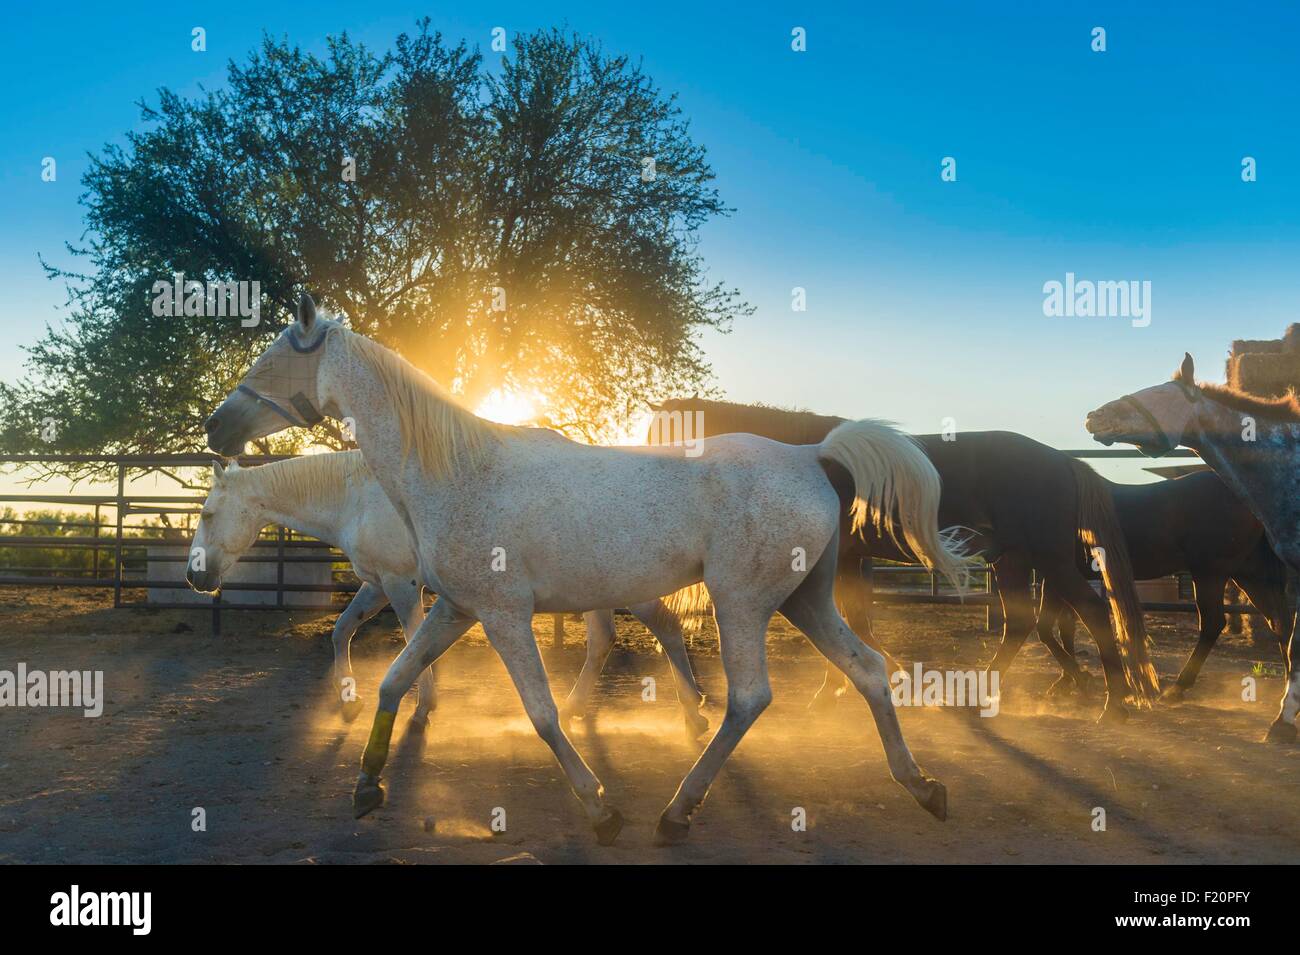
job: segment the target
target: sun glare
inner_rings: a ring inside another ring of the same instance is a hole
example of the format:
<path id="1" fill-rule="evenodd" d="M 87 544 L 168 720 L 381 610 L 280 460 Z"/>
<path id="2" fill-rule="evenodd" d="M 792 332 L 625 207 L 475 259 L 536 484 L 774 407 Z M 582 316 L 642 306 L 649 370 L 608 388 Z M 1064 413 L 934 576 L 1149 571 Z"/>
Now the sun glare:
<path id="1" fill-rule="evenodd" d="M 502 424 L 513 425 L 529 424 L 537 417 L 538 411 L 533 401 L 529 396 L 501 389 L 496 389 L 487 395 L 474 411 L 477 416 Z"/>

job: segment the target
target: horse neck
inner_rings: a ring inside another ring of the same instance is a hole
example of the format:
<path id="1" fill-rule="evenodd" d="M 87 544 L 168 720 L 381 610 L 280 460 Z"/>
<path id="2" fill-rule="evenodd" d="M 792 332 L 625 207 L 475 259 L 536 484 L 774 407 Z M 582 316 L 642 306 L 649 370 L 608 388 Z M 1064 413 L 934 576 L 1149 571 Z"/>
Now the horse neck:
<path id="1" fill-rule="evenodd" d="M 300 500 L 273 496 L 264 486 L 253 490 L 253 505 L 263 526 L 270 524 L 281 525 L 328 543 L 336 543 L 339 535 L 340 524 L 348 509 L 329 506 L 313 496 L 308 499 Z"/>
<path id="2" fill-rule="evenodd" d="M 1196 452 L 1269 530 L 1271 536 L 1285 528 L 1287 536 L 1294 536 L 1294 520 L 1287 520 L 1282 511 L 1290 505 L 1289 485 L 1300 457 L 1300 443 L 1297 439 L 1298 424 L 1256 419 L 1254 441 L 1243 439 L 1243 415 L 1210 399 L 1201 400 L 1181 442 Z"/>
<path id="3" fill-rule="evenodd" d="M 403 444 L 398 415 L 389 402 L 383 385 L 372 370 L 351 352 L 340 349 L 328 349 L 321 366 L 318 378 L 320 393 L 327 398 L 327 406 L 337 418 L 352 418 L 358 448 L 372 475 L 401 514 L 409 514 L 407 503 L 409 491 L 406 479 L 408 461 Z"/>

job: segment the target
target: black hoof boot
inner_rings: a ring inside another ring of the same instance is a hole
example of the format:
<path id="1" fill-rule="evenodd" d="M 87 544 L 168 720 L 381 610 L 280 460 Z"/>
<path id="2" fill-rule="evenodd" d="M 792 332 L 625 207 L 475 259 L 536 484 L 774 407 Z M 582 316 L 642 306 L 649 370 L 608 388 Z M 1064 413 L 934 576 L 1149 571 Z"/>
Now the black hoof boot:
<path id="1" fill-rule="evenodd" d="M 689 834 L 690 824 L 677 822 L 670 819 L 665 815 L 661 815 L 654 834 L 654 845 L 664 847 L 679 845 L 685 842 Z"/>
<path id="2" fill-rule="evenodd" d="M 615 809 L 609 809 L 605 817 L 593 826 L 597 837 L 598 844 L 602 846 L 613 846 L 624 824 L 624 817 Z"/>
<path id="3" fill-rule="evenodd" d="M 1267 742 L 1277 744 L 1294 743 L 1297 739 L 1297 728 L 1293 723 L 1285 722 L 1279 719 L 1270 726 L 1265 738 Z"/>
<path id="4" fill-rule="evenodd" d="M 354 792 L 353 800 L 354 818 L 360 818 L 383 805 L 385 798 L 385 793 L 379 778 L 370 776 L 363 772 L 359 777 Z"/>

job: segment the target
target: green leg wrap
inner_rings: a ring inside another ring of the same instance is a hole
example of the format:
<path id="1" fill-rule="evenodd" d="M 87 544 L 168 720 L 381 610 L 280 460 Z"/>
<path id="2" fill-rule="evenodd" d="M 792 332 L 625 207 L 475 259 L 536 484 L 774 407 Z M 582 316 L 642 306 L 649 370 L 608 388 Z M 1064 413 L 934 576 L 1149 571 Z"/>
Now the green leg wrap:
<path id="1" fill-rule="evenodd" d="M 370 737 L 364 752 L 362 762 L 362 770 L 373 777 L 378 778 L 387 759 L 390 741 L 396 716 L 395 712 L 379 710 L 375 716 Z"/>

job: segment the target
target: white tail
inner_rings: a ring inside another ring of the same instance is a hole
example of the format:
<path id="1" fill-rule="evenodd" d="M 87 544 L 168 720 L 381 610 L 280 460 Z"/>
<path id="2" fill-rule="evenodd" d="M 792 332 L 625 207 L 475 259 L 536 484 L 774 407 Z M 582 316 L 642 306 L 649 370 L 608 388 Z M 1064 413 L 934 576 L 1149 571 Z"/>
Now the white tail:
<path id="1" fill-rule="evenodd" d="M 899 544 L 893 519 L 896 513 L 908 549 L 930 569 L 945 576 L 962 594 L 967 590 L 969 574 L 957 527 L 942 533 L 937 523 L 941 481 L 931 461 L 914 439 L 885 422 L 867 419 L 842 423 L 821 442 L 819 457 L 842 465 L 853 479 L 855 497 L 851 509 L 853 533 L 867 523 Z"/>

